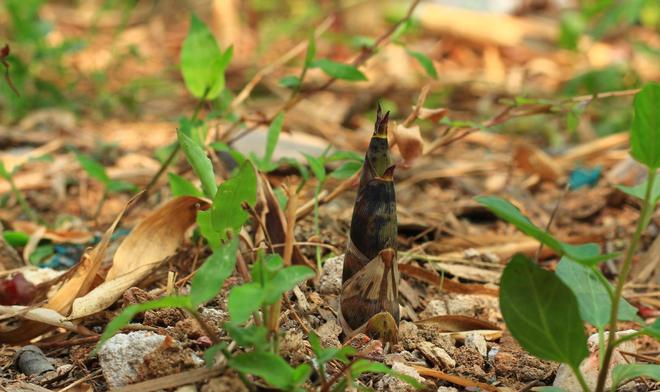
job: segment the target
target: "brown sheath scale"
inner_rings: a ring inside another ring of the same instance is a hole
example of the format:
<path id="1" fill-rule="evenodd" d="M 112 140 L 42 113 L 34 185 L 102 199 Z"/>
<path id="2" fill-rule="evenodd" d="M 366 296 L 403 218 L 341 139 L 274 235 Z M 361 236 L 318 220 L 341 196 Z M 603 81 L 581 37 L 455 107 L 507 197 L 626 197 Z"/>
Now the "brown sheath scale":
<path id="1" fill-rule="evenodd" d="M 395 192 L 393 180 L 394 167 L 390 154 L 387 138 L 388 112 L 383 115 L 379 105 L 374 133 L 370 142 L 365 158 L 352 217 L 349 239 L 344 261 L 340 302 L 340 321 L 346 334 L 351 335 L 359 331 L 384 340 L 392 341 L 396 339 L 396 330 L 399 320 L 398 288 L 399 276 L 397 265 L 397 225 Z"/>

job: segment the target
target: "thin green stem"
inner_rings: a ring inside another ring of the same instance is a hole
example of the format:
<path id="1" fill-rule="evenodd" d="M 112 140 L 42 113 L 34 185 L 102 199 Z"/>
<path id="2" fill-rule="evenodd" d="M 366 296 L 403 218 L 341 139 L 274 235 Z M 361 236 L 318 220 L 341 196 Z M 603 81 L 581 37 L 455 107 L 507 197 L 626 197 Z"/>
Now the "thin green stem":
<path id="1" fill-rule="evenodd" d="M 584 392 L 590 392 L 589 386 L 587 384 L 585 379 L 578 366 L 578 367 L 572 369 L 583 391 Z"/>
<path id="2" fill-rule="evenodd" d="M 180 150 L 180 145 L 177 141 L 174 148 L 170 154 L 166 159 L 161 165 L 157 173 L 152 177 L 150 181 L 145 188 L 143 195 L 145 199 L 149 194 L 151 190 L 155 185 L 170 165 Z M 205 90 L 203 95 L 197 103 L 192 116 L 191 119 L 194 122 L 198 117 L 200 111 L 208 95 L 210 89 L 207 87 Z"/>
<path id="3" fill-rule="evenodd" d="M 591 269 L 594 273 L 598 280 L 605 289 L 609 297 L 611 302 L 613 302 L 614 296 L 614 295 L 611 284 L 609 282 L 603 275 L 596 267 L 597 266 L 591 266 Z"/>
<path id="4" fill-rule="evenodd" d="M 641 332 L 636 332 L 621 337 L 615 340 L 613 344 L 615 348 L 616 347 L 625 342 L 636 338 L 643 335 Z"/>
<path id="5" fill-rule="evenodd" d="M 597 383 L 596 392 L 603 392 L 605 385 L 609 369 L 609 364 L 611 360 L 615 346 L 615 339 L 617 328 L 617 321 L 618 317 L 619 303 L 628 274 L 632 265 L 632 259 L 638 247 L 643 232 L 656 204 L 651 202 L 651 197 L 653 188 L 656 177 L 655 171 L 649 167 L 647 185 L 645 195 L 637 226 L 625 256 L 614 292 L 611 309 L 609 335 L 603 365 L 600 370 Z"/>

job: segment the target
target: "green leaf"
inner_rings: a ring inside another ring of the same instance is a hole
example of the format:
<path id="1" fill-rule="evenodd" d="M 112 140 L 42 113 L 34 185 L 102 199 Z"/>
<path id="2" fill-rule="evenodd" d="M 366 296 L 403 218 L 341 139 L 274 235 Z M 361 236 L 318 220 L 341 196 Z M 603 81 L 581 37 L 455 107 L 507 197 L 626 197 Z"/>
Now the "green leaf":
<path id="1" fill-rule="evenodd" d="M 618 189 L 627 194 L 637 198 L 644 201 L 646 189 L 648 185 L 648 178 L 641 183 L 637 185 L 632 187 L 621 185 L 617 185 Z M 651 195 L 651 204 L 658 203 L 660 200 L 660 173 L 656 173 L 656 174 Z"/>
<path id="2" fill-rule="evenodd" d="M 304 66 L 304 67 L 310 68 L 313 61 L 316 54 L 316 44 L 314 32 L 311 32 L 308 41 L 308 43 L 305 57 Z"/>
<path id="3" fill-rule="evenodd" d="M 645 335 L 650 336 L 658 340 L 660 340 L 660 318 L 656 318 L 655 322 L 652 324 L 643 328 L 642 328 L 640 332 Z"/>
<path id="4" fill-rule="evenodd" d="M 169 172 L 168 175 L 168 179 L 172 194 L 173 197 L 182 196 L 190 196 L 203 197 L 204 195 L 194 184 L 182 177 L 174 173 Z"/>
<path id="5" fill-rule="evenodd" d="M 646 377 L 654 380 L 655 381 L 660 381 L 660 365 L 654 364 L 620 364 L 613 368 L 611 379 L 612 377 L 612 392 L 616 391 L 617 387 L 626 381 L 640 377 Z"/>
<path id="6" fill-rule="evenodd" d="M 420 52 L 409 50 L 407 50 L 408 54 L 417 60 L 417 61 L 423 68 L 428 75 L 434 79 L 437 79 L 438 75 L 432 60 L 424 54 Z"/>
<path id="7" fill-rule="evenodd" d="M 617 256 L 614 254 L 598 255 L 588 256 L 584 253 L 580 251 L 584 245 L 572 245 L 561 242 L 545 231 L 535 225 L 512 204 L 505 200 L 494 196 L 477 196 L 476 201 L 483 205 L 493 212 L 498 217 L 512 224 L 522 232 L 536 239 L 555 251 L 568 256 L 575 261 L 587 265 L 593 265 Z"/>
<path id="8" fill-rule="evenodd" d="M 331 77 L 351 81 L 362 81 L 367 80 L 366 76 L 354 66 L 333 61 L 325 58 L 315 60 L 311 63 L 310 68 L 320 68 L 325 73 Z"/>
<path id="9" fill-rule="evenodd" d="M 308 336 L 309 342 L 316 357 L 316 361 L 320 364 L 324 364 L 331 360 L 338 360 L 345 364 L 349 362 L 348 356 L 355 354 L 357 351 L 350 346 L 345 346 L 341 348 L 330 347 L 326 348 L 322 348 L 318 335 L 312 331 Z"/>
<path id="10" fill-rule="evenodd" d="M 244 348 L 252 348 L 257 351 L 268 351 L 270 347 L 270 343 L 268 340 L 268 331 L 265 327 L 252 325 L 248 326 L 241 326 L 240 324 L 233 322 L 225 322 L 224 326 L 229 336 L 240 346 Z"/>
<path id="11" fill-rule="evenodd" d="M 281 295 L 295 287 L 297 284 L 315 276 L 315 272 L 310 268 L 306 266 L 291 266 L 279 270 L 271 280 L 266 284 L 264 302 L 267 304 L 272 304 L 279 300 Z"/>
<path id="12" fill-rule="evenodd" d="M 226 278 L 230 276 L 234 270 L 236 262 L 236 254 L 238 246 L 238 237 L 234 237 L 226 244 L 213 252 L 199 269 L 193 278 L 191 284 L 190 298 L 193 306 L 198 306 L 210 300 L 216 296 L 220 290 Z"/>
<path id="13" fill-rule="evenodd" d="M 222 239 L 226 238 L 226 231 L 229 229 L 236 233 L 246 221 L 249 215 L 242 207 L 244 202 L 252 206 L 256 204 L 257 183 L 257 179 L 255 171 L 250 160 L 245 160 L 236 173 L 226 181 L 221 184 L 215 196 L 211 211 L 212 224 L 215 231 L 219 233 Z"/>
<path id="14" fill-rule="evenodd" d="M 10 245 L 14 247 L 18 247 L 25 246 L 28 242 L 30 237 L 27 233 L 19 231 L 4 230 L 2 233 L 4 240 Z"/>
<path id="15" fill-rule="evenodd" d="M 631 155 L 638 161 L 653 169 L 660 169 L 660 110 L 657 109 L 660 104 L 660 83 L 651 82 L 645 85 L 640 92 L 635 95 L 634 102 L 634 115 L 632 125 L 630 141 L 631 149 Z"/>
<path id="16" fill-rule="evenodd" d="M 121 313 L 114 318 L 107 326 L 94 350 L 94 354 L 98 352 L 104 343 L 122 328 L 131 322 L 132 319 L 139 313 L 149 310 L 163 308 L 185 308 L 190 307 L 190 298 L 187 296 L 167 296 L 143 303 L 131 305 L 123 309 Z"/>
<path id="17" fill-rule="evenodd" d="M 584 329 L 580 316 L 577 300 L 571 290 L 553 273 L 540 268 L 524 255 L 516 254 L 503 271 L 500 286 L 500 308 L 507 327 L 523 348 L 542 359 L 565 363 L 575 369 L 588 354 Z"/>
<path id="18" fill-rule="evenodd" d="M 198 177 L 201 181 L 204 193 L 207 197 L 212 198 L 216 194 L 217 188 L 213 166 L 211 161 L 207 156 L 203 148 L 189 137 L 179 130 L 177 133 L 178 139 L 182 149 L 189 163 Z"/>
<path id="19" fill-rule="evenodd" d="M 392 42 L 396 42 L 399 38 L 405 34 L 411 29 L 412 25 L 412 20 L 410 19 L 406 19 L 400 24 L 399 24 L 393 33 L 390 38 Z"/>
<path id="20" fill-rule="evenodd" d="M 318 180 L 320 182 L 324 182 L 326 178 L 326 173 L 324 165 L 322 158 L 316 158 L 306 153 L 303 153 L 309 165 L 311 170 Z"/>
<path id="21" fill-rule="evenodd" d="M 126 191 L 135 193 L 140 189 L 135 185 L 131 183 L 125 181 L 117 180 L 110 180 L 106 185 L 108 192 L 126 192 Z"/>
<path id="22" fill-rule="evenodd" d="M 232 55 L 233 49 L 229 48 L 223 55 L 218 44 L 209 29 L 194 13 L 191 17 L 190 28 L 188 34 L 182 45 L 180 57 L 182 75 L 187 88 L 192 95 L 200 99 L 206 94 L 206 99 L 211 100 L 217 98 L 224 87 L 225 82 L 224 73 Z"/>
<path id="23" fill-rule="evenodd" d="M 30 254 L 29 259 L 30 264 L 34 265 L 38 265 L 43 262 L 47 258 L 54 254 L 54 246 L 49 244 L 50 245 L 40 245 Z"/>
<path id="24" fill-rule="evenodd" d="M 199 228 L 201 234 L 207 241 L 211 249 L 214 250 L 220 247 L 221 243 L 220 236 L 214 229 L 212 225 L 211 218 L 211 213 L 210 209 L 205 211 L 198 211 L 196 218 L 196 222 Z"/>
<path id="25" fill-rule="evenodd" d="M 308 363 L 303 363 L 294 369 L 291 379 L 294 386 L 298 386 L 304 384 L 312 373 L 312 368 Z"/>
<path id="26" fill-rule="evenodd" d="M 0 177 L 1 177 L 7 181 L 10 181 L 11 177 L 11 173 L 9 173 L 4 164 L 1 160 L 0 162 Z"/>
<path id="27" fill-rule="evenodd" d="M 78 161 L 83 168 L 89 176 L 99 181 L 105 185 L 110 181 L 110 179 L 103 165 L 89 156 L 81 153 L 77 153 L 76 156 Z"/>
<path id="28" fill-rule="evenodd" d="M 342 180 L 349 178 L 359 171 L 362 166 L 361 162 L 354 161 L 350 161 L 344 163 L 338 168 L 330 173 L 331 177 Z"/>
<path id="29" fill-rule="evenodd" d="M 293 385 L 293 377 L 294 369 L 281 357 L 270 352 L 251 352 L 242 354 L 236 356 L 229 361 L 229 366 L 234 369 L 247 374 L 255 375 L 262 378 L 270 385 L 277 388 L 286 390 Z"/>
<path id="30" fill-rule="evenodd" d="M 400 380 L 405 382 L 417 389 L 421 389 L 422 385 L 414 378 L 410 376 L 396 372 L 383 363 L 360 359 L 355 362 L 351 367 L 351 377 L 356 378 L 365 373 L 371 373 L 388 374 L 400 379 Z"/>
<path id="31" fill-rule="evenodd" d="M 236 286 L 231 289 L 229 293 L 227 306 L 232 322 L 241 324 L 247 321 L 253 312 L 257 311 L 261 306 L 265 296 L 265 292 L 258 283 L 247 283 L 240 286 Z"/>
<path id="32" fill-rule="evenodd" d="M 282 77 L 278 82 L 282 87 L 289 88 L 297 88 L 301 85 L 301 81 L 299 77 L 294 75 L 289 75 Z"/>
<path id="33" fill-rule="evenodd" d="M 263 160 L 266 162 L 271 162 L 273 154 L 277 144 L 281 131 L 282 126 L 284 121 L 284 112 L 280 112 L 275 118 L 270 125 L 267 135 L 267 142 L 265 154 Z"/>
<path id="34" fill-rule="evenodd" d="M 609 322 L 611 307 L 611 300 L 607 290 L 604 286 L 605 278 L 602 280 L 596 275 L 601 273 L 593 268 L 595 267 L 588 267 L 577 263 L 565 256 L 561 260 L 556 269 L 556 274 L 574 293 L 578 302 L 580 312 L 582 319 L 599 328 L 605 327 Z M 637 315 L 637 309 L 621 298 L 619 308 L 619 320 L 641 321 Z M 589 247 L 592 255 L 597 255 L 599 250 L 597 246 L 593 244 Z"/>
<path id="35" fill-rule="evenodd" d="M 228 345 L 225 341 L 221 343 L 213 345 L 204 351 L 203 357 L 205 362 L 206 367 L 211 368 L 215 364 L 215 360 L 219 352 L 220 352 L 227 348 Z"/>

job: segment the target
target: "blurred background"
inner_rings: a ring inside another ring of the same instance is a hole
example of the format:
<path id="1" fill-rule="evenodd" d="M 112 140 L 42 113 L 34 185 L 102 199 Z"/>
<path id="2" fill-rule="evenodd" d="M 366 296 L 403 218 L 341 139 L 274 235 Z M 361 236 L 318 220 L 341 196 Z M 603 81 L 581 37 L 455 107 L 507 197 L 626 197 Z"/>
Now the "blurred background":
<path id="1" fill-rule="evenodd" d="M 0 123 L 10 127 L 37 111 L 55 109 L 71 113 L 77 121 L 137 120 L 152 121 L 173 121 L 196 102 L 186 92 L 178 68 L 180 47 L 189 27 L 189 12 L 194 12 L 209 25 L 223 48 L 234 45 L 234 57 L 227 72 L 228 89 L 209 109 L 221 107 L 260 69 L 277 60 L 330 17 L 329 26 L 317 41 L 320 55 L 345 63 L 406 13 L 409 3 L 404 1 L 327 0 L 323 1 L 214 0 L 74 1 L 4 0 L 0 6 L 0 34 L 12 49 L 8 61 L 12 80 L 20 94 L 18 99 L 6 83 L 0 84 Z M 497 100 L 506 97 L 562 97 L 639 87 L 644 81 L 660 79 L 660 3 L 654 0 L 469 0 L 422 0 L 405 32 L 369 60 L 364 71 L 370 81 L 351 85 L 350 91 L 341 83 L 330 88 L 335 94 L 319 115 L 354 129 L 360 122 L 351 116 L 371 108 L 376 97 L 396 113 L 410 107 L 422 84 L 429 82 L 429 76 L 410 50 L 425 55 L 438 73 L 426 105 L 447 107 L 455 111 L 455 116 L 469 118 L 492 112 Z M 584 122 L 574 127 L 554 122 L 562 118 L 513 121 L 503 127 L 505 132 L 523 132 L 530 129 L 555 144 L 563 142 L 566 130 L 589 138 L 622 130 L 629 121 L 629 111 L 618 111 L 614 100 L 593 105 L 586 115 L 603 121 Z M 264 78 L 245 105 L 263 109 L 283 94 L 280 78 L 298 71 L 302 59 L 296 57 Z M 320 70 L 309 74 L 308 83 L 322 82 Z"/>

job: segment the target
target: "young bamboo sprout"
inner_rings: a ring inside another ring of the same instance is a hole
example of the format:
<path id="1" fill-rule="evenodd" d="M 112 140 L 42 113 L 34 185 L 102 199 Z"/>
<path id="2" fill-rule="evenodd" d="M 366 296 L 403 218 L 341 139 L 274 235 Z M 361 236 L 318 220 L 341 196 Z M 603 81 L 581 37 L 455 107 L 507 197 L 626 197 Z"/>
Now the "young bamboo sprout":
<path id="1" fill-rule="evenodd" d="M 393 180 L 394 167 L 390 154 L 387 138 L 388 112 L 383 115 L 379 104 L 374 132 L 366 154 L 359 185 L 352 218 L 349 239 L 344 261 L 340 299 L 339 318 L 345 333 L 349 336 L 358 332 L 363 332 L 372 337 L 395 343 L 399 318 L 398 290 L 399 276 L 397 265 L 397 225 L 395 192 Z"/>

